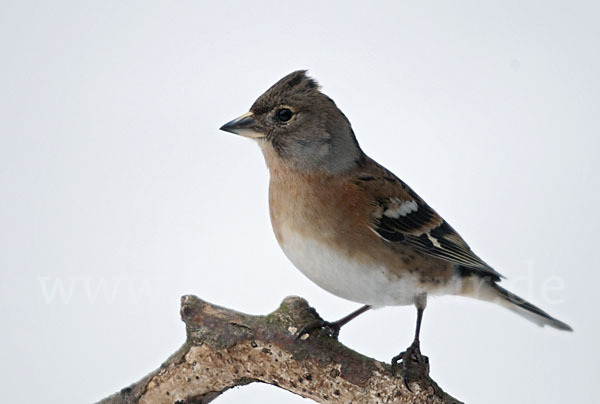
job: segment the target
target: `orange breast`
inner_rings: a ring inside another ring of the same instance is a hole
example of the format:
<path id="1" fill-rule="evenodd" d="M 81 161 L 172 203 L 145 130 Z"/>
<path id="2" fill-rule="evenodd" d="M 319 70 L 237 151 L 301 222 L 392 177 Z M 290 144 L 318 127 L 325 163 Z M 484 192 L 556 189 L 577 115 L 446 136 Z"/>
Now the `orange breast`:
<path id="1" fill-rule="evenodd" d="M 370 213 L 370 201 L 355 185 L 340 178 L 333 178 L 325 174 L 307 174 L 276 171 L 271 173 L 269 200 L 272 224 L 278 239 L 282 237 L 279 229 L 284 226 L 312 238 L 325 240 L 338 244 L 351 244 L 358 239 L 371 238 L 372 233 L 369 229 Z"/>

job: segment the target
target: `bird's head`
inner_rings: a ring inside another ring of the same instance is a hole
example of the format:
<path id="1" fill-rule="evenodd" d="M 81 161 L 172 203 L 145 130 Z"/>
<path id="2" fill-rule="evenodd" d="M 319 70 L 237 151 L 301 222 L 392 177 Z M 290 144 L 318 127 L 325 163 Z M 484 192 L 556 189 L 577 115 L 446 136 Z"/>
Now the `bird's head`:
<path id="1" fill-rule="evenodd" d="M 223 125 L 220 129 L 229 132 L 257 140 L 267 158 L 267 165 L 271 155 L 282 160 L 291 168 L 302 171 L 324 169 L 330 172 L 340 172 L 351 168 L 362 154 L 348 120 L 331 99 L 321 92 L 316 81 L 306 75 L 306 71 L 300 70 L 285 76 L 270 88 L 255 101 L 249 112 Z"/>

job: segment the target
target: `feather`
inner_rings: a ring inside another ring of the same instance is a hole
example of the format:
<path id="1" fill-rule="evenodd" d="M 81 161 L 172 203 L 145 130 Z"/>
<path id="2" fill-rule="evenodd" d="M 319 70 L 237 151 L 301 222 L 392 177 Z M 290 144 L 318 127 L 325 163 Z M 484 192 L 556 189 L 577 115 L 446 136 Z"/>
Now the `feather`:
<path id="1" fill-rule="evenodd" d="M 357 186 L 362 187 L 369 193 L 375 196 L 371 229 L 382 238 L 391 243 L 401 243 L 408 244 L 416 250 L 429 256 L 454 263 L 467 268 L 481 276 L 487 276 L 496 281 L 503 277 L 474 253 L 468 245 L 454 229 L 406 184 L 386 169 L 369 159 L 366 165 L 371 167 L 369 174 L 377 179 L 366 182 L 359 179 L 364 178 L 368 175 L 362 172 L 358 177 Z M 374 170 L 379 171 L 378 176 L 373 175 Z"/>

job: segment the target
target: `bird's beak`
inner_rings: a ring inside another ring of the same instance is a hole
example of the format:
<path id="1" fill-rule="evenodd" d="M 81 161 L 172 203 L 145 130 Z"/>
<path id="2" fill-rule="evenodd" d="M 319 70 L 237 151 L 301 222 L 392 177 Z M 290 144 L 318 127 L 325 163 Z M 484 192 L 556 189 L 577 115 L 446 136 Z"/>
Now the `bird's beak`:
<path id="1" fill-rule="evenodd" d="M 264 137 L 266 136 L 258 131 L 258 123 L 255 118 L 253 112 L 249 112 L 227 123 L 220 127 L 220 130 L 236 134 L 242 136 L 255 139 Z"/>

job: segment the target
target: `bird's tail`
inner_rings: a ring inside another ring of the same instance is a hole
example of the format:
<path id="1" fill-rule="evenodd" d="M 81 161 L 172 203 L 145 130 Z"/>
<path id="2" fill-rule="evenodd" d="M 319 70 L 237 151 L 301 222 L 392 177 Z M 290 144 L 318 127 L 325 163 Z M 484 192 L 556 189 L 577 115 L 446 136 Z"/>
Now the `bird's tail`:
<path id="1" fill-rule="evenodd" d="M 479 284 L 478 293 L 474 294 L 474 290 L 470 288 L 469 296 L 496 303 L 518 314 L 540 326 L 549 326 L 561 330 L 572 331 L 572 328 L 567 324 L 551 316 L 547 313 L 524 299 L 503 288 L 493 281 L 487 280 Z"/>

